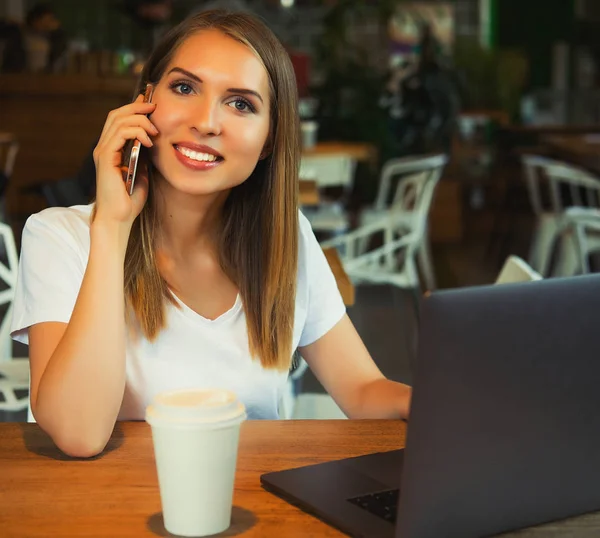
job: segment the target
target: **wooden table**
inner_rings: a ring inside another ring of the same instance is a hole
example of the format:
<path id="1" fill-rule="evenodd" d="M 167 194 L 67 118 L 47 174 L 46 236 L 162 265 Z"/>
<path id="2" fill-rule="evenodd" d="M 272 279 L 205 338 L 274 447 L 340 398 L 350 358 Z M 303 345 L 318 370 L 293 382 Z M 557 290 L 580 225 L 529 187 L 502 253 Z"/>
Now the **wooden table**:
<path id="1" fill-rule="evenodd" d="M 323 249 L 325 256 L 332 270 L 345 305 L 350 306 L 354 304 L 355 298 L 355 289 L 350 279 L 345 271 L 337 250 L 334 248 Z"/>
<path id="2" fill-rule="evenodd" d="M 48 437 L 34 424 L 0 423 L 0 537 L 7 538 L 87 537 L 112 538 L 169 536 L 163 525 L 150 429 L 145 422 L 119 422 L 104 454 L 92 460 L 74 460 L 61 454 Z M 259 479 L 262 473 L 404 447 L 406 424 L 402 421 L 366 420 L 310 421 L 249 421 L 242 425 L 231 526 L 222 536 L 306 538 L 343 536 L 339 531 L 261 489 Z M 551 536 L 590 537 L 600 535 L 600 514 L 596 513 L 504 535 L 525 538 L 539 538 Z"/>
<path id="3" fill-rule="evenodd" d="M 550 155 L 562 160 L 566 160 L 575 164 L 589 169 L 593 172 L 600 174 L 600 134 L 594 133 L 586 133 L 588 134 L 557 135 L 544 137 L 543 141 L 550 149 Z"/>
<path id="4" fill-rule="evenodd" d="M 315 180 L 299 180 L 299 204 L 302 206 L 312 206 L 319 205 L 320 201 L 320 194 Z"/>
<path id="5" fill-rule="evenodd" d="M 377 158 L 377 149 L 372 145 L 367 143 L 353 142 L 344 142 L 328 141 L 317 143 L 314 147 L 302 149 L 302 157 L 309 157 L 342 154 L 350 157 L 358 161 L 376 162 Z"/>
<path id="6" fill-rule="evenodd" d="M 106 451 L 95 460 L 74 460 L 62 455 L 36 424 L 0 423 L 0 536 L 4 538 L 93 537 L 110 538 L 170 536 L 163 527 L 159 494 L 150 430 L 145 422 L 126 422 L 118 424 Z M 306 538 L 342 536 L 338 531 L 263 490 L 259 481 L 260 475 L 267 472 L 340 458 L 399 448 L 404 445 L 405 423 L 401 421 L 248 421 L 242 425 L 231 528 L 223 536 Z"/>

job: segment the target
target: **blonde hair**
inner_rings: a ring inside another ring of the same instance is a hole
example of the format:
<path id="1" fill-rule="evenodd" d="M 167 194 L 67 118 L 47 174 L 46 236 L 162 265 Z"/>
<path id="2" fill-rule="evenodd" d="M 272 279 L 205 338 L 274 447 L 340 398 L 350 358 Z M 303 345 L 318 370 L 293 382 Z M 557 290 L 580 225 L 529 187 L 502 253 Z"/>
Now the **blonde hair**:
<path id="1" fill-rule="evenodd" d="M 298 211 L 299 121 L 297 111 L 297 89 L 291 60 L 282 45 L 265 24 L 249 14 L 213 10 L 191 16 L 170 31 L 157 45 L 147 61 L 141 74 L 136 94 L 141 93 L 147 82 L 158 83 L 178 48 L 191 36 L 203 30 L 215 29 L 249 47 L 262 62 L 268 74 L 271 100 L 269 146 L 270 154 L 259 162 L 248 179 L 232 189 L 224 206 L 219 240 L 220 264 L 225 273 L 238 287 L 246 315 L 250 352 L 266 368 L 285 370 L 290 368 L 295 304 L 298 246 Z M 132 227 L 125 259 L 125 296 L 127 305 L 147 339 L 153 340 L 165 326 L 165 303 L 176 304 L 167 284 L 158 271 L 154 241 L 160 226 L 155 207 L 153 183 L 150 176 L 149 196 L 144 208 Z"/>

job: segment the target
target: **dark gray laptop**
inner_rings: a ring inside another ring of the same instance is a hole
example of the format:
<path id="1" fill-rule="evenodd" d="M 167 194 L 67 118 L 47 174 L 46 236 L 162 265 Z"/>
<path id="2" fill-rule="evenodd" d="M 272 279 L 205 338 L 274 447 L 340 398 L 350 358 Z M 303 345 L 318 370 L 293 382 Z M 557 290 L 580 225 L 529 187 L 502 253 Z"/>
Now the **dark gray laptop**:
<path id="1" fill-rule="evenodd" d="M 262 475 L 262 486 L 353 536 L 412 538 L 464 538 L 485 536 L 600 509 L 600 274 L 563 279 L 437 292 L 423 302 L 418 357 L 406 450 L 375 454 Z"/>

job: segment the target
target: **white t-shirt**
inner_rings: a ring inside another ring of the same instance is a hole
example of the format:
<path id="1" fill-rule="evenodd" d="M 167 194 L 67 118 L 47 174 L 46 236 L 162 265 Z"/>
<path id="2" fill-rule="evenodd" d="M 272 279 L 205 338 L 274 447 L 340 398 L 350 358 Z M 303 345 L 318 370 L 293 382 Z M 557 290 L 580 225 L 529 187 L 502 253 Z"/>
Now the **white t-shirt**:
<path id="1" fill-rule="evenodd" d="M 128 337 L 126 353 L 126 388 L 118 420 L 143 420 L 146 407 L 157 393 L 165 390 L 193 387 L 218 387 L 233 390 L 245 405 L 250 419 L 278 419 L 278 402 L 289 373 L 263 368 L 258 359 L 252 360 L 249 351 L 245 314 L 239 294 L 233 307 L 215 320 L 206 319 L 179 301 L 180 308 L 170 304 L 166 306 L 167 326 L 153 343 L 141 338 Z M 11 335 L 15 340 L 28 344 L 28 327 L 36 323 L 52 321 L 69 323 L 88 261 L 90 242 L 89 219 L 92 205 L 48 209 L 29 217 L 23 232 L 21 255 L 14 305 Z M 292 349 L 312 343 L 328 332 L 344 316 L 345 308 L 332 272 L 306 218 L 300 212 L 297 290 Z"/>

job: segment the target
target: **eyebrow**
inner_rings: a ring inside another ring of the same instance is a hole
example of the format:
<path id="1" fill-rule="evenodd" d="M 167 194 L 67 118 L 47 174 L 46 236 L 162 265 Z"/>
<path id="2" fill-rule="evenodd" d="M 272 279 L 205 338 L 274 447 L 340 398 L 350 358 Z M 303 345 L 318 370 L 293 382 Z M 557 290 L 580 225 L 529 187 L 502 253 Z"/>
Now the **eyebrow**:
<path id="1" fill-rule="evenodd" d="M 228 88 L 227 92 L 237 93 L 245 95 L 252 95 L 259 99 L 261 103 L 265 104 L 260 94 L 253 90 L 241 88 Z M 179 72 L 192 79 L 199 83 L 203 83 L 202 79 L 201 79 L 196 75 L 182 68 L 178 67 L 173 67 L 168 73 L 168 75 L 174 72 Z"/>

